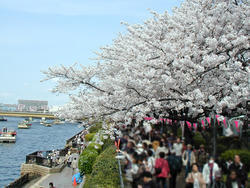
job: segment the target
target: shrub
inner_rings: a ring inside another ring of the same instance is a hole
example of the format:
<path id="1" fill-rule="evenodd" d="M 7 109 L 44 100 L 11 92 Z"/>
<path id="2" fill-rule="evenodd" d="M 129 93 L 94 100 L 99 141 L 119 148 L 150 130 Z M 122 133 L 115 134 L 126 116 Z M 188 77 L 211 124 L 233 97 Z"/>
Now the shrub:
<path id="1" fill-rule="evenodd" d="M 79 160 L 78 165 L 80 172 L 86 174 L 90 174 L 92 171 L 92 167 L 98 155 L 98 152 L 95 150 L 86 148 L 82 153 L 80 156 Z"/>
<path id="2" fill-rule="evenodd" d="M 87 148 L 88 149 L 98 151 L 96 152 L 100 153 L 102 149 L 102 147 L 100 144 L 94 143 L 90 143 Z"/>
<path id="3" fill-rule="evenodd" d="M 114 141 L 109 138 L 107 139 L 103 139 L 104 144 L 102 148 L 104 149 L 102 150 L 104 150 L 110 146 L 115 144 L 113 143 L 116 141 Z"/>
<path id="4" fill-rule="evenodd" d="M 235 155 L 236 155 L 236 154 L 240 156 L 242 163 L 246 165 L 248 168 L 250 164 L 250 151 L 246 150 L 238 150 L 234 149 L 232 150 L 228 150 L 221 154 L 221 158 L 226 161 L 230 159 L 233 160 Z"/>
<path id="5" fill-rule="evenodd" d="M 223 136 L 219 137 L 217 141 L 218 143 L 223 145 L 227 147 L 227 149 L 237 149 L 241 148 L 241 143 L 239 139 L 240 138 L 234 137 L 228 137 Z"/>
<path id="6" fill-rule="evenodd" d="M 200 132 L 196 132 L 196 133 L 193 138 L 194 143 L 194 147 L 197 148 L 199 148 L 201 144 L 205 145 L 206 143 L 205 139 L 203 138 Z"/>
<path id="7" fill-rule="evenodd" d="M 219 154 L 219 155 L 227 150 L 229 148 L 225 145 L 221 144 L 217 144 L 217 154 Z"/>
<path id="8" fill-rule="evenodd" d="M 99 122 L 94 125 L 90 127 L 88 131 L 91 133 L 95 133 L 99 131 L 102 127 L 102 122 Z"/>
<path id="9" fill-rule="evenodd" d="M 117 160 L 115 158 L 116 154 L 114 145 L 111 145 L 106 149 L 98 156 L 94 165 L 93 168 L 92 172 L 90 176 L 87 176 L 86 181 L 84 185 L 84 188 L 100 187 L 103 188 L 115 188 L 120 187 L 118 164 Z"/>
<path id="10" fill-rule="evenodd" d="M 182 131 L 181 127 L 177 129 L 177 137 L 182 138 Z"/>
<path id="11" fill-rule="evenodd" d="M 90 141 L 93 140 L 94 137 L 96 133 L 90 133 L 85 135 L 85 139 L 86 141 Z"/>

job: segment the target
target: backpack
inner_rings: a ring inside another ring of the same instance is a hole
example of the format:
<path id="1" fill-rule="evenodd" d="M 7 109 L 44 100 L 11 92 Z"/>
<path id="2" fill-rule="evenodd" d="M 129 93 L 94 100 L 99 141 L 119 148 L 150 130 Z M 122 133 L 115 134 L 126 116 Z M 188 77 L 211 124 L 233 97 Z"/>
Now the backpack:
<path id="1" fill-rule="evenodd" d="M 156 176 L 160 174 L 162 170 L 161 168 L 155 168 L 155 174 Z"/>
<path id="2" fill-rule="evenodd" d="M 162 168 L 160 167 L 156 168 L 155 166 L 155 174 L 156 176 L 160 174 L 162 170 Z M 161 164 L 160 166 L 162 166 Z"/>

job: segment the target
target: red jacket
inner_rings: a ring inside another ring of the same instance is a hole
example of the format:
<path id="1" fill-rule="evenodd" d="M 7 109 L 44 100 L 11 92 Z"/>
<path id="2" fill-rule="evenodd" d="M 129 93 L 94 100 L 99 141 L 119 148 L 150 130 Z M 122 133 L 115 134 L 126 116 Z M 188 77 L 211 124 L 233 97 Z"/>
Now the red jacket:
<path id="1" fill-rule="evenodd" d="M 169 166 L 167 160 L 166 160 L 162 158 L 157 158 L 155 164 L 155 168 L 161 168 L 161 173 L 156 176 L 156 177 L 167 178 L 169 175 L 170 171 Z"/>

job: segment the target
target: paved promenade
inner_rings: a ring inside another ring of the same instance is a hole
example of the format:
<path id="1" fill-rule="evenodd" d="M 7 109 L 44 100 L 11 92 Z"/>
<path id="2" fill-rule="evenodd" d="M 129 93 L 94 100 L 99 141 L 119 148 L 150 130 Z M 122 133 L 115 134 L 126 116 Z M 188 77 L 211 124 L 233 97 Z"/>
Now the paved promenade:
<path id="1" fill-rule="evenodd" d="M 69 188 L 74 187 L 72 181 L 72 169 L 68 167 L 66 167 L 61 171 L 63 172 L 57 173 L 49 174 L 41 178 L 36 182 L 31 182 L 24 187 L 27 188 L 48 188 L 50 182 L 53 182 L 55 187 L 62 188 Z M 83 183 L 79 185 L 78 184 L 77 188 L 81 188 L 83 185 Z M 32 184 L 34 185 L 31 185 Z"/>

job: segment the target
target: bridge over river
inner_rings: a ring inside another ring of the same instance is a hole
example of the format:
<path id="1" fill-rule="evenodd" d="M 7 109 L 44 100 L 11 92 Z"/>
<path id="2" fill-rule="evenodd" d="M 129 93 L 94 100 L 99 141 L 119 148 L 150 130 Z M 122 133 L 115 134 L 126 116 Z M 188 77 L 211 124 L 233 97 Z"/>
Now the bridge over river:
<path id="1" fill-rule="evenodd" d="M 56 117 L 53 114 L 49 113 L 33 112 L 23 112 L 7 111 L 0 111 L 0 116 L 9 117 L 23 117 L 30 118 L 28 117 L 35 118 L 40 118 L 53 119 Z"/>

